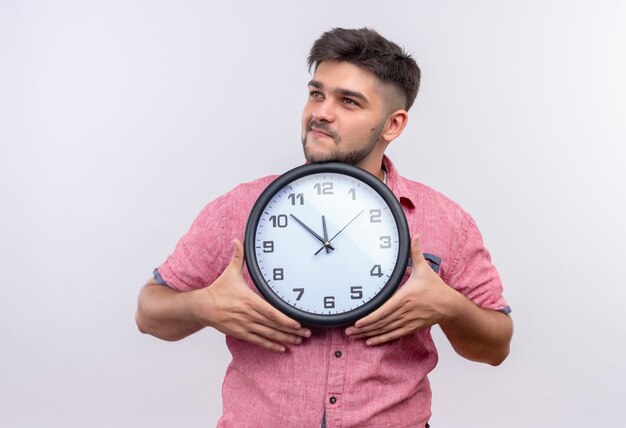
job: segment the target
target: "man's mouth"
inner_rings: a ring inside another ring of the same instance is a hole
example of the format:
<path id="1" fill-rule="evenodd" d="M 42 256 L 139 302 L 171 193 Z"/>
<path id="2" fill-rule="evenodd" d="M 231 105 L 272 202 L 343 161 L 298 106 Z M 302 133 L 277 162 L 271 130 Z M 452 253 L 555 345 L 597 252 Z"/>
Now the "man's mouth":
<path id="1" fill-rule="evenodd" d="M 318 122 L 313 121 L 308 124 L 308 131 L 313 133 L 317 137 L 328 137 L 334 140 L 337 138 L 334 132 Z"/>
<path id="2" fill-rule="evenodd" d="M 311 128 L 310 131 L 311 132 L 316 136 L 325 136 L 331 138 L 333 137 L 326 132 L 325 132 L 316 128 Z"/>

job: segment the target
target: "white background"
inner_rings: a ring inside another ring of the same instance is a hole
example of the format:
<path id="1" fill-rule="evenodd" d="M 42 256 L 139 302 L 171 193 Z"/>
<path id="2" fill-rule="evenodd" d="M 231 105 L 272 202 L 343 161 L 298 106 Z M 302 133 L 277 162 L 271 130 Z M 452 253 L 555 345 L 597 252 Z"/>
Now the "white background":
<path id="1" fill-rule="evenodd" d="M 510 359 L 497 368 L 467 362 L 456 356 L 439 331 L 434 332 L 442 358 L 431 378 L 434 392 L 432 427 L 622 427 L 624 418 L 625 338 L 624 289 L 626 93 L 626 5 L 620 1 L 316 1 L 215 2 L 203 1 L 0 1 L 0 377 L 0 427 L 203 427 L 215 425 L 221 411 L 220 387 L 229 356 L 220 333 L 207 330 L 174 344 L 139 334 L 133 322 L 138 289 L 167 255 L 205 203 L 239 183 L 302 164 L 298 125 L 309 78 L 304 61 L 313 40 L 328 28 L 371 26 L 412 52 L 423 72 L 422 87 L 405 132 L 387 151 L 403 174 L 427 184 L 455 199 L 475 217 L 502 276 L 516 328 Z"/>

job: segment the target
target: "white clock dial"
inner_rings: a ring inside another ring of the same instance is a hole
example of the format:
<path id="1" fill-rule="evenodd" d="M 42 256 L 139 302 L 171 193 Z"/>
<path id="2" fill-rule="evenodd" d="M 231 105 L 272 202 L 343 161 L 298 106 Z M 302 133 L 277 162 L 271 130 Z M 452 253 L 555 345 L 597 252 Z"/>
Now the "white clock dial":
<path id="1" fill-rule="evenodd" d="M 352 310 L 372 299 L 385 285 L 395 266 L 398 254 L 398 230 L 391 211 L 380 195 L 369 186 L 352 177 L 334 173 L 320 173 L 300 178 L 281 190 L 265 208 L 258 224 L 256 236 L 256 254 L 260 269 L 267 284 L 282 299 L 289 304 L 304 311 L 319 314 L 334 314 Z M 323 243 L 301 224 L 299 220 L 322 237 L 326 222 L 327 240 L 334 249 L 325 248 Z M 323 285 L 329 283 L 335 284 L 331 290 Z"/>
<path id="2" fill-rule="evenodd" d="M 246 258 L 250 272 L 258 288 L 271 303 L 291 315 L 320 324 L 341 324 L 363 315 L 363 308 L 373 309 L 382 303 L 381 295 L 390 296 L 389 286 L 396 287 L 405 268 L 408 253 L 406 220 L 394 196 L 378 179 L 356 168 L 340 164 L 334 168 L 310 165 L 299 167 L 304 170 L 322 171 L 295 175 L 291 172 L 280 177 L 261 196 L 253 209 L 246 232 Z M 348 170 L 357 175 L 345 174 Z"/>

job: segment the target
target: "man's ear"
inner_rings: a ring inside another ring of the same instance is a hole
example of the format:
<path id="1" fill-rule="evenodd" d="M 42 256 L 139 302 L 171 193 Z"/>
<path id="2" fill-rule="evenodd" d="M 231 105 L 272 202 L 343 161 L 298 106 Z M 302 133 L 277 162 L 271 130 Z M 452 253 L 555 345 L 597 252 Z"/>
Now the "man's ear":
<path id="1" fill-rule="evenodd" d="M 408 115 L 407 111 L 403 109 L 399 109 L 391 113 L 389 116 L 382 135 L 383 139 L 388 143 L 392 141 L 398 137 L 403 131 L 405 127 L 408 122 Z"/>

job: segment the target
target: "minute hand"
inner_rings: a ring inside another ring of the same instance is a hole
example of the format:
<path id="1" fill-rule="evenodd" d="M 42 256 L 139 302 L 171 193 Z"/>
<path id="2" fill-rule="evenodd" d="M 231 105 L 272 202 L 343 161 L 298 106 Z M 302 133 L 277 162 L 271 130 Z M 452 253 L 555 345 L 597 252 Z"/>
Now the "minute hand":
<path id="1" fill-rule="evenodd" d="M 326 242 L 323 237 L 322 237 L 305 224 L 302 221 L 292 214 L 289 215 L 293 218 L 302 226 L 308 231 L 322 243 L 326 243 Z M 328 245 L 328 249 L 334 250 L 333 246 Z M 326 247 L 321 247 L 323 248 L 327 247 L 325 246 Z"/>
<path id="2" fill-rule="evenodd" d="M 329 243 L 333 240 L 357 218 L 365 211 L 363 210 L 360 212 L 351 220 L 341 229 L 328 241 Z M 324 246 L 318 250 L 315 254 L 316 255 L 320 252 L 326 247 Z"/>

